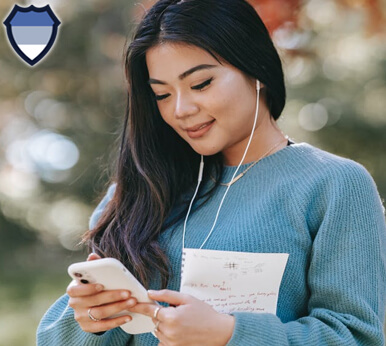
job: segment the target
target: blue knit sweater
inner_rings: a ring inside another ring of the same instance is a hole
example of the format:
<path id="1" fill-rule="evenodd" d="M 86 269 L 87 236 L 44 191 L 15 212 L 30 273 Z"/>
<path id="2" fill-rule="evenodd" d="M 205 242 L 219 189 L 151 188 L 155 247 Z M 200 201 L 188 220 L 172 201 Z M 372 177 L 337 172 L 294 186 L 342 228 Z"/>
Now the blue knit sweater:
<path id="1" fill-rule="evenodd" d="M 234 313 L 236 321 L 233 335 L 227 346 L 283 345 L 363 345 L 384 346 L 383 325 L 386 300 L 386 228 L 383 207 L 374 182 L 368 172 L 356 162 L 325 152 L 306 143 L 299 143 L 287 147 L 263 159 L 241 179 L 231 187 L 225 200 L 215 229 L 205 246 L 206 249 L 268 253 L 290 253 L 280 289 L 276 314 Z M 67 304 L 69 296 L 63 295 L 45 314 L 38 329 L 37 341 L 39 346 L 70 345 L 134 345 L 149 346 L 158 344 L 158 340 L 150 334 L 128 335 L 118 327 L 99 336 L 82 331 L 73 317 L 73 311 Z M 189 217 L 185 242 L 186 247 L 198 248 L 210 230 L 218 207 L 226 187 L 220 186 L 210 201 Z M 160 236 L 160 241 L 171 261 L 173 275 L 168 288 L 177 291 L 180 283 L 182 224 L 174 232 L 167 230 Z M 94 212 L 90 220 L 91 229 L 114 192 L 114 184 Z M 229 181 L 237 167 L 226 167 L 222 181 Z M 159 281 L 153 280 L 151 286 L 159 289 Z M 242 165 L 242 171 L 249 165 Z"/>

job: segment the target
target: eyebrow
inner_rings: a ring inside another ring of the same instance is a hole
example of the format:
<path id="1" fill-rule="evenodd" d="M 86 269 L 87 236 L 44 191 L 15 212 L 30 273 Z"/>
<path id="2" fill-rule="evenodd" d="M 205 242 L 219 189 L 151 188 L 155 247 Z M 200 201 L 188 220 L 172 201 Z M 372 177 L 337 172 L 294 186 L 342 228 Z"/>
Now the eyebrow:
<path id="1" fill-rule="evenodd" d="M 188 70 L 179 75 L 178 78 L 181 80 L 185 79 L 188 76 L 192 74 L 197 71 L 207 69 L 211 69 L 217 67 L 217 65 L 203 64 L 190 68 L 189 70 Z M 149 78 L 148 83 L 151 84 L 157 84 L 166 85 L 167 83 L 163 81 L 151 78 Z"/>

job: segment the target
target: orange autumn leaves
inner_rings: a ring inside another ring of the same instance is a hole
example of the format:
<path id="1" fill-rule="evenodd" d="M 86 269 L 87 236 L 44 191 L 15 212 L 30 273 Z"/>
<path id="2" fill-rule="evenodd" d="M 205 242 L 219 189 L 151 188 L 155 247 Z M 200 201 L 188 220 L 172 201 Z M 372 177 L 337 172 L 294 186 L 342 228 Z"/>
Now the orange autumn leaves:
<path id="1" fill-rule="evenodd" d="M 298 23 L 300 10 L 309 1 L 301 0 L 247 0 L 257 11 L 261 17 L 268 29 L 271 33 L 281 26 L 285 23 L 293 24 L 296 27 Z M 384 31 L 385 25 L 385 19 L 384 8 L 382 8 L 382 0 L 334 0 L 334 3 L 340 7 L 347 9 L 352 9 L 360 11 L 365 11 L 367 16 L 367 33 L 374 34 Z"/>
<path id="2" fill-rule="evenodd" d="M 297 27 L 302 7 L 310 1 L 313 0 L 247 0 L 257 11 L 267 27 L 271 34 L 277 29 L 285 23 Z M 382 0 L 332 0 L 340 7 L 346 9 L 351 9 L 359 11 L 365 11 L 367 18 L 367 31 L 371 34 L 379 33 L 385 30 L 385 19 L 384 8 L 382 8 Z M 146 11 L 157 1 L 155 0 L 142 0 L 136 3 L 134 15 L 135 18 L 141 18 Z"/>
<path id="3" fill-rule="evenodd" d="M 259 14 L 270 33 L 274 31 L 285 23 L 291 23 L 297 27 L 299 9 L 301 5 L 301 0 L 247 0 L 256 10 Z"/>

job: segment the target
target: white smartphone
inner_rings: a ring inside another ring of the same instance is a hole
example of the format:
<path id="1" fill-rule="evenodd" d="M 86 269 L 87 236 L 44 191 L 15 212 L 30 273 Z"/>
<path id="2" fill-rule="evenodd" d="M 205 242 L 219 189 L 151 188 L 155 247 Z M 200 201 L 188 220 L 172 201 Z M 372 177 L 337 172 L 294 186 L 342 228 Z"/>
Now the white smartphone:
<path id="1" fill-rule="evenodd" d="M 147 296 L 147 291 L 142 285 L 129 271 L 121 262 L 113 258 L 104 258 L 101 259 L 76 263 L 72 264 L 68 267 L 68 273 L 76 282 L 85 284 L 90 283 L 98 283 L 103 285 L 106 290 L 126 289 L 130 291 L 132 296 L 142 303 L 150 303 L 159 304 Z M 138 334 L 142 333 L 153 332 L 155 327 L 152 318 L 141 314 L 124 311 L 122 313 L 109 317 L 111 318 L 124 315 L 130 315 L 133 319 L 120 327 L 129 334 Z"/>

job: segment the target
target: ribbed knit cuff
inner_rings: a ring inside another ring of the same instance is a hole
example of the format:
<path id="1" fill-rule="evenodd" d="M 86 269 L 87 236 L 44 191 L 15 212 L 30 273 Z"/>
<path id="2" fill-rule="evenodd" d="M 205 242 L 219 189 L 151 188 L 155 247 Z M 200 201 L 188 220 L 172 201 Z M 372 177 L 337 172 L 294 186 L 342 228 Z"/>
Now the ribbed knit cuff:
<path id="1" fill-rule="evenodd" d="M 57 301 L 44 316 L 37 330 L 37 346 L 75 346 L 79 345 L 86 346 L 125 346 L 130 337 L 131 336 L 121 329 L 123 328 L 115 328 L 106 332 L 101 335 L 85 332 L 80 328 L 78 323 L 74 319 L 74 310 L 68 306 L 69 296 L 65 295 L 60 298 Z"/>
<path id="2" fill-rule="evenodd" d="M 226 346 L 253 346 L 257 345 L 272 346 L 283 346 L 288 344 L 286 335 L 282 328 L 278 327 L 281 323 L 278 317 L 272 314 L 264 313 L 256 313 L 256 314 L 241 312 L 237 312 L 230 314 L 235 317 L 235 325 L 233 334 Z"/>

